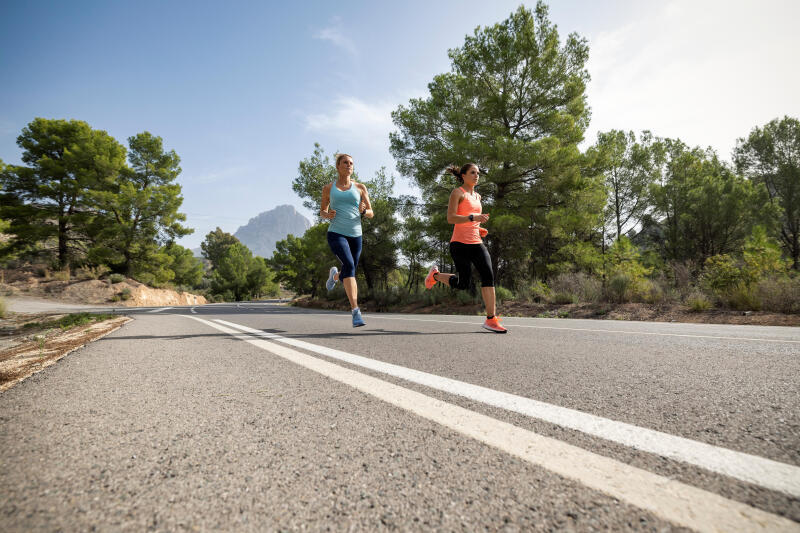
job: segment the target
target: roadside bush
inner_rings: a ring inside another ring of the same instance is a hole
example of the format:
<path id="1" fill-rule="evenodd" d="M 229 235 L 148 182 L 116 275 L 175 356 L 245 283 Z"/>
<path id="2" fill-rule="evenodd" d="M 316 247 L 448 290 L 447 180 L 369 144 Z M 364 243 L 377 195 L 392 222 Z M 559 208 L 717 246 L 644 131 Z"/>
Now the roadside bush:
<path id="1" fill-rule="evenodd" d="M 531 284 L 522 285 L 517 291 L 516 296 L 517 299 L 522 301 L 540 303 L 548 300 L 551 296 L 551 290 L 545 283 L 539 280 L 534 280 Z"/>
<path id="2" fill-rule="evenodd" d="M 662 272 L 656 279 L 650 280 L 644 280 L 642 287 L 643 291 L 642 296 L 644 301 L 651 304 L 664 304 L 676 300 L 675 291 L 671 286 L 670 282 Z"/>
<path id="3" fill-rule="evenodd" d="M 71 277 L 71 273 L 69 269 L 67 269 L 55 272 L 52 275 L 52 279 L 59 281 L 63 281 L 68 282 Z"/>
<path id="4" fill-rule="evenodd" d="M 694 274 L 697 270 L 697 264 L 693 261 L 685 261 L 683 262 L 670 262 L 666 270 L 672 281 L 674 288 L 678 290 L 682 295 L 692 291 L 692 284 L 694 280 Z"/>
<path id="5" fill-rule="evenodd" d="M 367 297 L 372 299 L 378 308 L 387 308 L 393 305 L 400 303 L 401 299 L 400 291 L 394 287 L 390 287 L 387 289 L 374 289 Z"/>
<path id="6" fill-rule="evenodd" d="M 508 289 L 504 287 L 500 286 L 496 286 L 495 291 L 496 299 L 498 303 L 504 301 L 513 299 L 513 293 Z"/>
<path id="7" fill-rule="evenodd" d="M 700 278 L 701 285 L 707 290 L 717 295 L 720 295 L 740 284 L 745 283 L 745 275 L 740 267 L 730 255 L 726 254 L 719 254 L 708 258 L 705 262 L 703 271 Z"/>
<path id="8" fill-rule="evenodd" d="M 445 291 L 435 288 L 431 290 L 426 290 L 423 294 L 423 301 L 426 306 L 437 305 L 443 301 L 445 296 L 447 293 Z"/>
<path id="9" fill-rule="evenodd" d="M 626 303 L 632 301 L 635 294 L 635 289 L 634 280 L 627 274 L 621 272 L 615 274 L 608 280 L 606 293 L 609 301 L 616 303 Z"/>
<path id="10" fill-rule="evenodd" d="M 5 318 L 8 312 L 7 304 L 4 298 L 0 297 L 0 318 Z"/>
<path id="11" fill-rule="evenodd" d="M 800 313 L 800 277 L 791 278 L 787 276 L 782 277 L 772 277 L 759 281 L 756 286 L 756 295 L 761 305 L 761 309 L 767 311 L 786 313 Z"/>
<path id="12" fill-rule="evenodd" d="M 85 266 L 77 271 L 76 277 L 81 280 L 95 280 L 99 279 L 110 271 L 110 268 L 103 264 L 95 266 Z"/>
<path id="13" fill-rule="evenodd" d="M 477 293 L 473 293 L 469 290 L 459 290 L 455 292 L 455 297 L 457 302 L 462 305 L 469 305 L 479 303 L 482 301 L 481 296 Z"/>
<path id="14" fill-rule="evenodd" d="M 608 260 L 604 270 L 607 276 L 606 295 L 609 300 L 618 303 L 622 303 L 644 299 L 647 283 L 647 276 L 653 272 L 653 267 L 646 267 L 641 262 L 641 255 L 637 247 L 633 245 L 627 237 L 619 237 L 609 249 L 607 255 Z"/>
<path id="15" fill-rule="evenodd" d="M 598 279 L 583 273 L 561 273 L 554 278 L 549 282 L 550 292 L 548 300 L 552 303 L 561 304 L 565 304 L 582 302 L 596 302 L 600 300 L 602 295 L 602 284 Z"/>
<path id="16" fill-rule="evenodd" d="M 749 310 L 761 310 L 761 305 L 754 285 L 746 284 L 741 284 L 730 288 L 720 294 L 720 299 L 724 305 L 733 309 L 742 311 Z"/>
<path id="17" fill-rule="evenodd" d="M 115 273 L 110 275 L 109 275 L 108 279 L 112 284 L 119 283 L 125 281 L 126 277 L 122 274 Z"/>
<path id="18" fill-rule="evenodd" d="M 44 280 L 49 280 L 50 278 L 50 273 L 51 275 L 50 269 L 45 266 L 38 265 L 40 266 L 34 266 L 34 272 L 37 277 L 40 277 L 46 279 Z"/>
<path id="19" fill-rule="evenodd" d="M 123 289 L 123 290 L 113 296 L 112 301 L 125 301 L 129 300 L 132 296 L 130 288 L 127 287 Z"/>
<path id="20" fill-rule="evenodd" d="M 691 312 L 702 312 L 712 308 L 712 303 L 706 295 L 698 291 L 694 291 L 687 296 L 685 303 Z"/>

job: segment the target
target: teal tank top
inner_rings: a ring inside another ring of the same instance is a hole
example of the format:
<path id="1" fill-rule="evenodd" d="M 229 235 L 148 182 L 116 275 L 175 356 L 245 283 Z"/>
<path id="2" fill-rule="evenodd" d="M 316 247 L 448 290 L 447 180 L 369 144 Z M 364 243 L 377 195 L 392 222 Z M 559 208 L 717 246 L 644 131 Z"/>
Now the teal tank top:
<path id="1" fill-rule="evenodd" d="M 361 199 L 361 193 L 352 181 L 350 187 L 347 191 L 338 190 L 335 182 L 331 185 L 330 196 L 330 208 L 336 211 L 335 217 L 331 222 L 329 226 L 328 231 L 351 237 L 358 237 L 362 236 L 361 219 L 359 210 L 359 206 Z"/>

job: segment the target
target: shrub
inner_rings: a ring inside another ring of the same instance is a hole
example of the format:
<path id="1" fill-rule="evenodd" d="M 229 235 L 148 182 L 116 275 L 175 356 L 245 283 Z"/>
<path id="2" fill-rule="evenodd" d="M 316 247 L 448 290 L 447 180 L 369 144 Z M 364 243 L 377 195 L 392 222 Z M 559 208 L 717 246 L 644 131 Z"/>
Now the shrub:
<path id="1" fill-rule="evenodd" d="M 756 226 L 746 241 L 744 247 L 742 254 L 744 265 L 744 269 L 750 282 L 754 282 L 759 280 L 770 274 L 777 273 L 782 273 L 786 271 L 788 264 L 782 257 L 780 245 L 778 242 L 768 236 L 764 227 L 760 226 Z"/>
<path id="2" fill-rule="evenodd" d="M 703 287 L 719 295 L 746 281 L 743 271 L 730 255 L 726 254 L 719 254 L 708 258 L 705 262 L 703 272 L 700 278 L 700 282 Z"/>
<path id="3" fill-rule="evenodd" d="M 641 256 L 637 247 L 633 245 L 627 237 L 619 237 L 609 249 L 607 254 L 608 262 L 604 269 L 608 280 L 606 291 L 607 297 L 612 301 L 620 303 L 641 299 L 645 292 L 647 277 L 653 272 L 653 267 L 646 267 L 640 262 Z"/>
<path id="4" fill-rule="evenodd" d="M 761 306 L 754 285 L 745 284 L 741 284 L 730 288 L 720 294 L 723 303 L 727 306 L 737 310 L 760 310 Z"/>
<path id="5" fill-rule="evenodd" d="M 663 304 L 676 299 L 672 288 L 668 279 L 662 274 L 657 279 L 653 280 L 645 280 L 642 286 L 643 290 L 642 296 L 644 301 L 651 304 Z"/>
<path id="6" fill-rule="evenodd" d="M 442 302 L 444 298 L 445 292 L 436 288 L 432 290 L 428 290 L 423 293 L 423 301 L 425 305 L 436 305 Z"/>
<path id="7" fill-rule="evenodd" d="M 52 276 L 53 279 L 59 281 L 69 281 L 71 277 L 71 273 L 69 269 L 67 267 L 67 269 L 60 271 L 54 272 Z"/>
<path id="8" fill-rule="evenodd" d="M 786 313 L 800 313 L 800 277 L 792 278 L 784 276 L 782 277 L 772 277 L 759 281 L 756 286 L 756 294 L 763 310 Z"/>
<path id="9" fill-rule="evenodd" d="M 45 280 L 49 280 L 50 278 L 50 269 L 45 266 L 37 266 L 34 268 L 34 272 L 36 276 L 44 278 Z"/>
<path id="10" fill-rule="evenodd" d="M 110 271 L 110 268 L 103 264 L 95 266 L 85 266 L 78 271 L 77 276 L 79 279 L 86 280 L 95 280 L 99 279 L 103 276 Z"/>
<path id="11" fill-rule="evenodd" d="M 502 302 L 507 300 L 511 300 L 513 297 L 513 293 L 508 289 L 504 287 L 500 286 L 495 286 L 495 293 L 497 302 Z"/>
<path id="12" fill-rule="evenodd" d="M 481 302 L 481 297 L 476 294 L 474 294 L 469 290 L 459 290 L 455 292 L 455 296 L 458 303 L 464 305 L 476 304 Z"/>
<path id="13" fill-rule="evenodd" d="M 126 280 L 126 278 L 123 274 L 115 273 L 110 275 L 109 274 L 108 280 L 113 284 L 122 282 Z"/>
<path id="14" fill-rule="evenodd" d="M 4 298 L 0 297 L 0 318 L 5 318 L 6 316 L 8 311 L 6 302 Z"/>
<path id="15" fill-rule="evenodd" d="M 687 297 L 685 301 L 686 304 L 692 312 L 702 312 L 707 310 L 711 308 L 712 304 L 706 295 L 701 292 L 696 291 L 691 293 Z"/>
<path id="16" fill-rule="evenodd" d="M 562 273 L 555 277 L 550 283 L 550 292 L 548 300 L 553 303 L 562 304 L 576 303 L 580 301 L 591 302 L 599 301 L 602 294 L 602 286 L 600 281 L 596 278 L 587 275 L 583 273 Z"/>
<path id="17" fill-rule="evenodd" d="M 520 287 L 516 294 L 517 299 L 524 301 L 540 303 L 548 300 L 551 296 L 551 290 L 545 283 L 539 280 L 535 280 L 531 283 Z"/>
<path id="18" fill-rule="evenodd" d="M 390 287 L 386 290 L 380 289 L 374 289 L 370 295 L 378 308 L 386 308 L 399 303 L 401 299 L 400 293 L 396 287 Z"/>
<path id="19" fill-rule="evenodd" d="M 694 262 L 671 262 L 668 266 L 668 272 L 672 279 L 675 287 L 677 289 L 682 293 L 692 288 L 691 285 L 694 278 L 693 272 L 696 270 L 696 266 Z"/>
<path id="20" fill-rule="evenodd" d="M 621 272 L 613 275 L 608 281 L 606 294 L 609 300 L 615 303 L 623 303 L 630 302 L 633 298 L 635 291 L 634 280 L 627 274 Z"/>

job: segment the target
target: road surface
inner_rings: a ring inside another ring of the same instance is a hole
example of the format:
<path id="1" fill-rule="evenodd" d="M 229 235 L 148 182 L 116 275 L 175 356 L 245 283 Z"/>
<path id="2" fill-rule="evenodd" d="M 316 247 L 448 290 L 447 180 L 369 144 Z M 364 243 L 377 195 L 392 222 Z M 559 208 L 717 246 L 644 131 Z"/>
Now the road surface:
<path id="1" fill-rule="evenodd" d="M 506 318 L 507 336 L 483 331 L 480 316 L 366 314 L 367 327 L 353 330 L 347 313 L 302 310 L 272 303 L 246 303 L 123 310 L 136 320 L 0 395 L 0 513 L 5 531 L 59 530 L 176 531 L 351 530 L 481 530 L 800 531 L 800 328 L 518 318 Z"/>

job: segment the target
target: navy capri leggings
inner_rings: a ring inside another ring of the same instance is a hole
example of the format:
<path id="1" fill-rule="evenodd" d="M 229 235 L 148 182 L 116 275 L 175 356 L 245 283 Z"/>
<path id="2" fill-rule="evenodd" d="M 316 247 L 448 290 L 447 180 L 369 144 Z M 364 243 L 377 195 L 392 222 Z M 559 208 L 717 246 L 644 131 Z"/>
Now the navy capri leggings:
<path id="1" fill-rule="evenodd" d="M 355 277 L 355 273 L 362 249 L 362 236 L 352 237 L 329 231 L 327 234 L 327 238 L 330 248 L 336 257 L 341 261 L 342 265 L 341 271 L 339 275 L 340 280 L 350 277 Z"/>
<path id="2" fill-rule="evenodd" d="M 450 251 L 457 271 L 457 275 L 451 277 L 449 281 L 451 287 L 455 289 L 466 290 L 469 286 L 471 275 L 471 268 L 473 264 L 479 272 L 482 287 L 494 287 L 494 280 L 491 259 L 487 249 L 483 243 L 475 244 L 467 244 L 456 241 L 450 242 Z"/>

